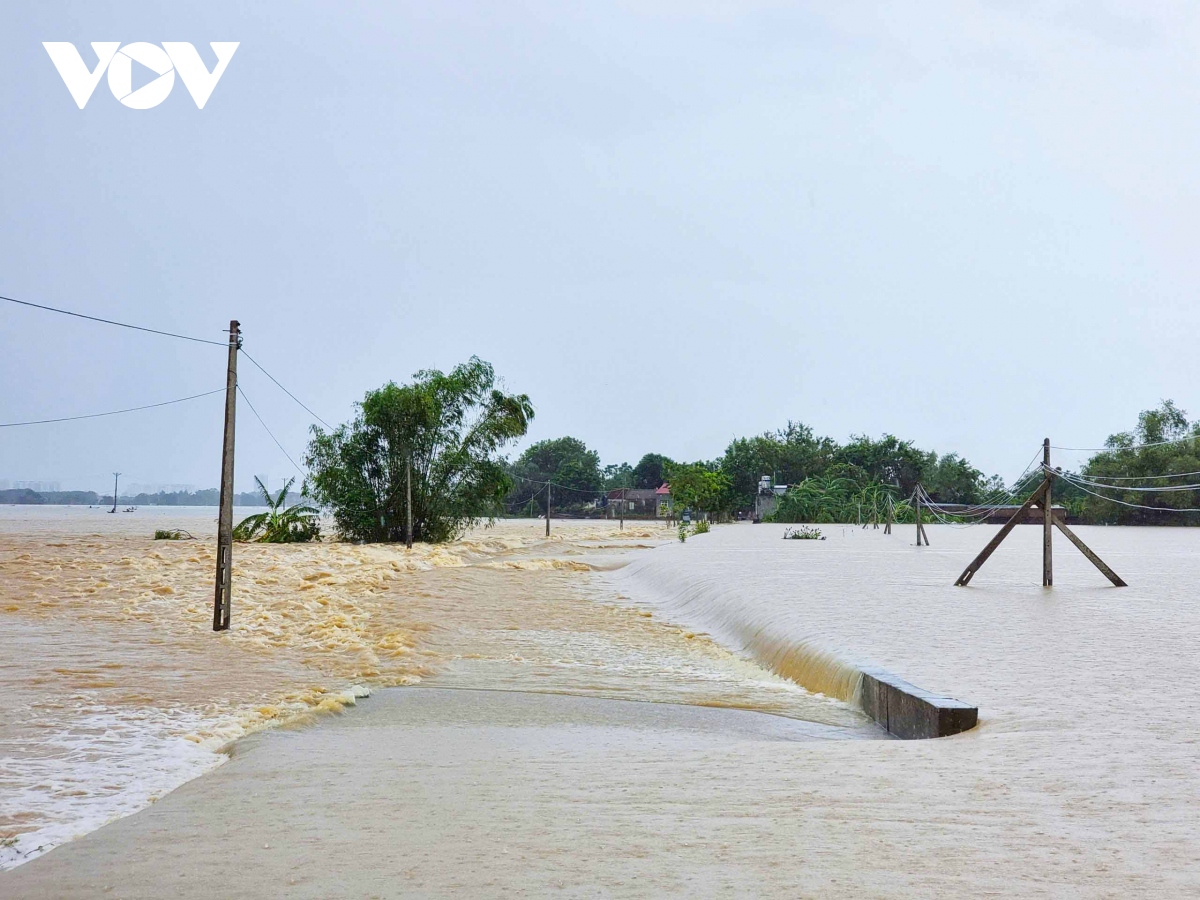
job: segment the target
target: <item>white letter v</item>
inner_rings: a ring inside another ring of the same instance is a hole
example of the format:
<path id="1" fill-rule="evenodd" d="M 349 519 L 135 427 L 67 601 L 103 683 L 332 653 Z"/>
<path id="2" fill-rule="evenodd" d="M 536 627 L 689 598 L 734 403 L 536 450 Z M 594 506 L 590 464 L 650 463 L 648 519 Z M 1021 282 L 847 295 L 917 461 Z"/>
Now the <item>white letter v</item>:
<path id="1" fill-rule="evenodd" d="M 217 58 L 217 64 L 211 73 L 207 70 L 198 53 L 190 42 L 162 42 L 163 47 L 193 98 L 198 108 L 203 109 L 212 92 L 225 70 L 240 42 L 209 42 Z"/>
<path id="2" fill-rule="evenodd" d="M 108 65 L 120 47 L 120 42 L 92 42 L 91 46 L 98 56 L 98 62 L 94 71 L 89 72 L 80 54 L 72 42 L 42 42 L 80 110 L 84 108 Z"/>

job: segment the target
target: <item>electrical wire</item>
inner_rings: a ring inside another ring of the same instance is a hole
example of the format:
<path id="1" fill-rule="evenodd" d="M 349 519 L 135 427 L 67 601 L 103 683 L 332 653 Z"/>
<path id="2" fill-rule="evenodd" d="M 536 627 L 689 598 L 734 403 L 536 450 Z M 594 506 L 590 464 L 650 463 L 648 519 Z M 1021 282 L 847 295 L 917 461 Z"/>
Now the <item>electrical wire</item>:
<path id="1" fill-rule="evenodd" d="M 1128 507 L 1158 512 L 1181 513 L 1191 513 L 1200 512 L 1200 508 L 1184 508 L 1162 507 L 1131 503 L 1094 492 L 1061 473 L 1055 474 L 1060 477 L 1087 493 L 1102 500 Z"/>
<path id="2" fill-rule="evenodd" d="M 1178 485 L 1148 486 L 1116 485 L 1101 483 L 1083 477 L 1072 475 L 1072 483 L 1086 484 L 1098 488 L 1106 488 L 1112 490 L 1145 493 L 1160 493 L 1187 492 L 1200 490 L 1200 483 Z M 1061 473 L 1054 473 L 1060 476 Z"/>
<path id="3" fill-rule="evenodd" d="M 220 388 L 215 390 L 173 400 L 136 407 L 99 413 L 20 422 L 0 423 L 0 427 L 12 427 L 45 424 L 103 417 L 145 410 L 180 403 L 223 392 L 226 388 Z"/>
<path id="4" fill-rule="evenodd" d="M 1163 446 L 1191 441 L 1200 441 L 1200 435 L 1194 434 L 1178 438 L 1164 441 L 1144 443 L 1122 447 L 1081 448 L 1073 447 L 1061 447 L 1051 444 L 1051 449 L 1076 452 L 1126 452 L 1145 448 Z"/>
<path id="5" fill-rule="evenodd" d="M 237 389 L 255 416 L 276 445 L 303 478 L 308 474 L 294 461 L 271 431 L 257 411 L 239 384 Z"/>
<path id="6" fill-rule="evenodd" d="M 217 341 L 169 332 L 125 323 L 57 308 L 4 296 L 0 296 L 0 300 L 4 300 L 12 303 L 96 322 L 179 339 L 223 347 L 228 347 L 228 342 Z"/>
<path id="7" fill-rule="evenodd" d="M 1103 479 L 1107 481 L 1132 481 L 1188 477 L 1200 475 L 1200 471 L 1195 471 L 1191 472 L 1175 473 L 1157 475 L 1129 476 L 1088 475 L 1084 476 L 1082 474 L 1078 477 L 1086 477 L 1089 479 Z"/>
<path id="8" fill-rule="evenodd" d="M 292 399 L 319 422 L 332 431 L 333 427 L 313 411 L 290 391 L 285 387 L 269 372 L 243 349 L 239 348 L 240 352 L 253 364 Z"/>

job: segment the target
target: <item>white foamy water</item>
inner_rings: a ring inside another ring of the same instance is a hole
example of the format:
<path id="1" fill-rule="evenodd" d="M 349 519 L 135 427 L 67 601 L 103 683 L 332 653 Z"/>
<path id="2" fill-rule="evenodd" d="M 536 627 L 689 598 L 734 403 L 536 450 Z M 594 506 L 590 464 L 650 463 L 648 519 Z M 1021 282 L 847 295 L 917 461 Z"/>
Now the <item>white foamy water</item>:
<path id="1" fill-rule="evenodd" d="M 614 592 L 597 589 L 594 570 L 620 566 L 632 551 L 649 549 L 670 535 L 664 527 L 632 525 L 619 535 L 611 523 L 557 523 L 548 541 L 540 521 L 506 522 L 443 546 L 275 545 L 237 545 L 234 554 L 234 628 L 220 635 L 211 632 L 214 514 L 212 508 L 151 508 L 127 514 L 77 507 L 0 507 L 0 613 L 7 633 L 0 652 L 0 868 L 13 865 L 143 806 L 223 761 L 228 742 L 267 726 L 305 723 L 354 703 L 366 685 L 385 688 L 431 678 L 440 685 L 761 709 L 858 733 L 865 723 L 849 706 L 819 698 L 704 637 L 619 604 Z M 156 528 L 186 528 L 200 541 L 152 541 Z"/>

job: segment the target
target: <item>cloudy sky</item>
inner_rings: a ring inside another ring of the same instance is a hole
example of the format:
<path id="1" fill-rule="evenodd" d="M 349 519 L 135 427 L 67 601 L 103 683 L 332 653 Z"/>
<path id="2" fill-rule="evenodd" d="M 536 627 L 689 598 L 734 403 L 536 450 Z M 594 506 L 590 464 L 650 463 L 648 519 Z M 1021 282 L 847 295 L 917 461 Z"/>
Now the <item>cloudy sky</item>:
<path id="1" fill-rule="evenodd" d="M 1059 445 L 1092 447 L 1166 396 L 1199 415 L 1197 334 L 1200 23 L 1188 3 L 607 3 L 206 3 L 8 3 L 0 14 L 0 294 L 220 341 L 231 317 L 242 321 L 247 351 L 327 421 L 346 420 L 365 390 L 476 354 L 494 363 L 510 389 L 530 394 L 538 413 L 528 440 L 575 434 L 613 463 L 654 451 L 685 459 L 717 457 L 731 438 L 801 420 L 834 437 L 890 432 L 1013 477 L 1047 434 Z M 224 350 L 117 329 L 0 303 L 0 423 L 79 414 L 159 402 L 223 386 Z M 113 469 L 135 482 L 218 483 L 222 398 L 214 396 L 171 407 L 87 422 L 0 429 L 0 479 L 61 479 L 66 486 L 104 488 Z M 241 43 L 203 111 L 179 82 L 164 103 L 146 111 L 121 106 L 103 79 L 83 111 L 73 101 L 41 42 L 74 41 L 91 67 L 90 41 L 192 41 L 211 68 L 210 40 Z M 253 368 L 241 375 L 247 395 L 293 458 L 301 456 L 310 417 Z M 238 425 L 238 486 L 256 472 L 284 478 L 291 464 L 243 406 Z"/>

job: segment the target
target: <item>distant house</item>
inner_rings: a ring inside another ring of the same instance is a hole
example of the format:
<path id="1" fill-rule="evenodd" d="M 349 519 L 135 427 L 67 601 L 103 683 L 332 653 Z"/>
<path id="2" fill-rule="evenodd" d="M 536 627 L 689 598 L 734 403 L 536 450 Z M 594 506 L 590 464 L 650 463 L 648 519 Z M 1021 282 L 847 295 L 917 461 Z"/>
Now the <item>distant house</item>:
<path id="1" fill-rule="evenodd" d="M 646 489 L 627 488 L 610 490 L 607 495 L 610 509 L 616 513 L 621 511 L 630 516 L 655 516 L 657 507 L 655 489 Z"/>
<path id="2" fill-rule="evenodd" d="M 666 517 L 670 515 L 671 505 L 669 487 L 665 484 L 658 489 L 627 488 L 610 490 L 607 494 L 609 508 L 614 515 L 623 511 L 625 515 L 632 517 Z"/>
<path id="3" fill-rule="evenodd" d="M 774 484 L 772 476 L 763 475 L 760 479 L 755 499 L 754 521 L 760 521 L 764 518 L 774 513 L 779 499 L 786 494 L 789 486 Z"/>
<path id="4" fill-rule="evenodd" d="M 673 518 L 673 503 L 670 491 L 669 484 L 665 483 L 655 490 L 655 494 L 657 499 L 657 517 Z"/>

